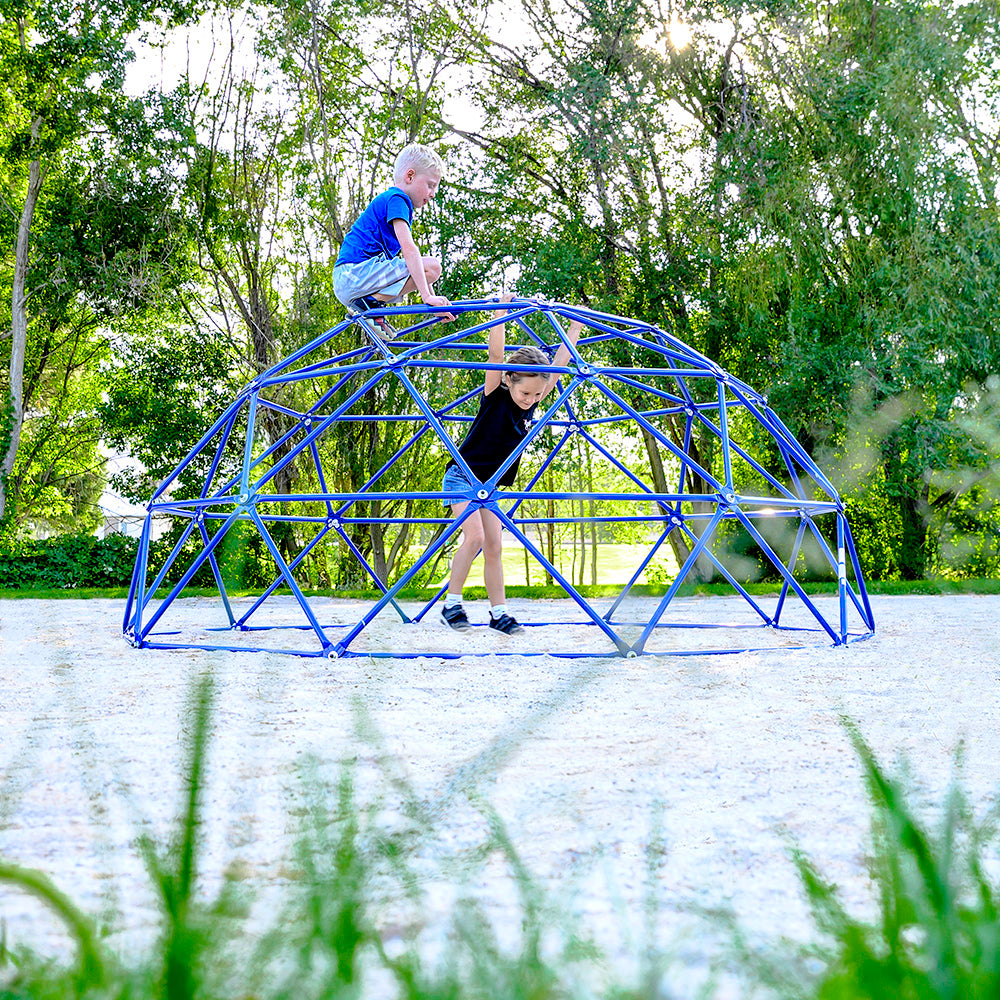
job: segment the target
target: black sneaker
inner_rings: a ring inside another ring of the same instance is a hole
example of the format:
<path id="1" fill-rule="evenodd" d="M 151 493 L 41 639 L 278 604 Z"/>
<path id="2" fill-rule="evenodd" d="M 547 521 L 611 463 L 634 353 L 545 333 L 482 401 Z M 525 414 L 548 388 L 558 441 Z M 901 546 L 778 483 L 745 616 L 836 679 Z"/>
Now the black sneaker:
<path id="1" fill-rule="evenodd" d="M 386 304 L 371 295 L 366 295 L 358 298 L 352 301 L 352 306 L 355 312 L 363 312 L 373 308 L 378 308 Z"/>
<path id="2" fill-rule="evenodd" d="M 490 618 L 489 627 L 497 630 L 507 635 L 513 635 L 518 634 L 524 631 L 523 627 L 519 625 L 513 617 L 505 613 L 498 618 Z"/>
<path id="3" fill-rule="evenodd" d="M 441 615 L 441 619 L 447 625 L 456 630 L 462 631 L 472 628 L 462 605 L 454 605 L 454 606 L 442 608 Z"/>
<path id="4" fill-rule="evenodd" d="M 361 297 L 352 301 L 352 308 L 356 314 L 360 314 L 372 309 L 383 308 L 387 304 L 370 295 Z M 396 332 L 386 316 L 367 317 L 369 321 L 377 327 L 377 333 L 386 341 L 394 339 Z"/>

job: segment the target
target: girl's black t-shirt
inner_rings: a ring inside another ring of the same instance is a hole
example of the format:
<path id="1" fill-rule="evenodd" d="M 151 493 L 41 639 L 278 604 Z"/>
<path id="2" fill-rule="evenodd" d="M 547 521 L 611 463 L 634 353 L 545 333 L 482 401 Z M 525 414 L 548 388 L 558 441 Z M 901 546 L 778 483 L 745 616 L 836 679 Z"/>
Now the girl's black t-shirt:
<path id="1" fill-rule="evenodd" d="M 479 409 L 465 438 L 458 449 L 474 474 L 482 481 L 488 479 L 527 434 L 529 425 L 536 408 L 534 404 L 527 410 L 522 409 L 512 398 L 506 385 L 502 383 L 492 392 L 481 397 Z M 500 486 L 513 486 L 519 463 L 519 458 L 505 471 L 499 481 Z M 452 460 L 449 467 L 456 463 Z"/>

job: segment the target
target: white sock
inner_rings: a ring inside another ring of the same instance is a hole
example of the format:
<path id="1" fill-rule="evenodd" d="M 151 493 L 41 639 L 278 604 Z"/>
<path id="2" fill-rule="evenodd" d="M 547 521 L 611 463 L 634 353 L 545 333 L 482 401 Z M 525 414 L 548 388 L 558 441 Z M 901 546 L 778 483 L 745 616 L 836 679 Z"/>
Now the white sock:
<path id="1" fill-rule="evenodd" d="M 492 606 L 490 610 L 492 618 L 496 620 L 500 618 L 508 612 L 505 604 L 502 605 Z"/>
<path id="2" fill-rule="evenodd" d="M 456 595 L 449 592 L 445 596 L 444 607 L 449 608 L 462 605 L 462 595 L 460 594 Z"/>

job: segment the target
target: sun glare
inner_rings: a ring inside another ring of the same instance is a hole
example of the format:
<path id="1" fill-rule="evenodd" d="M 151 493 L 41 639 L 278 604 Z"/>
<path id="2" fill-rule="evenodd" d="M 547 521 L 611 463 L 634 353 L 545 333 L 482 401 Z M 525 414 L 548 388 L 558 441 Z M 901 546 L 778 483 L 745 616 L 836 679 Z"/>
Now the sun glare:
<path id="1" fill-rule="evenodd" d="M 675 50 L 680 51 L 686 48 L 691 44 L 693 37 L 692 28 L 676 18 L 669 23 L 667 30 L 667 36 L 671 45 Z"/>

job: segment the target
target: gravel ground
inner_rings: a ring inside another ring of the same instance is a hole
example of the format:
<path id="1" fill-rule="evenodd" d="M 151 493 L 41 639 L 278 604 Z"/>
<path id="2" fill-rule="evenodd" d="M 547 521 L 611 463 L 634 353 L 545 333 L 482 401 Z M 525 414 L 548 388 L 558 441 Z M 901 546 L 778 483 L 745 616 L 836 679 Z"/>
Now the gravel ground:
<path id="1" fill-rule="evenodd" d="M 389 794 L 401 778 L 437 824 L 422 850 L 429 867 L 440 870 L 487 835 L 483 814 L 467 798 L 473 791 L 498 811 L 529 868 L 613 950 L 629 948 L 628 935 L 641 929 L 651 837 L 658 829 L 666 848 L 653 885 L 661 928 L 695 964 L 714 947 L 694 910 L 727 905 L 753 937 L 803 937 L 809 927 L 787 850 L 793 840 L 806 850 L 854 908 L 870 907 L 864 856 L 869 822 L 859 767 L 840 719 L 851 717 L 885 765 L 908 768 L 916 801 L 933 817 L 954 775 L 957 747 L 964 745 L 961 779 L 979 815 L 994 803 L 1000 764 L 1000 596 L 873 597 L 876 637 L 844 647 L 789 648 L 782 633 L 771 650 L 722 655 L 569 658 L 544 654 L 556 646 L 601 652 L 599 629 L 549 626 L 510 640 L 479 628 L 461 637 L 463 657 L 305 659 L 276 653 L 135 650 L 120 638 L 122 605 L 109 600 L 0 601 L 0 858 L 41 869 L 93 916 L 106 920 L 123 948 L 149 937 L 155 926 L 155 904 L 135 845 L 139 832 L 166 839 L 179 802 L 184 710 L 193 679 L 209 670 L 217 685 L 204 830 L 205 891 L 212 892 L 229 865 L 263 893 L 285 884 L 294 841 L 303 761 L 355 761 L 361 796 Z M 9 940 L 59 952 L 66 944 L 55 921 L 22 894 L 0 886 L 0 914 Z M 454 635 L 433 624 L 405 625 L 383 614 L 365 639 L 371 650 L 456 650 Z M 514 890 L 505 866 L 496 859 L 466 872 L 467 888 L 495 906 L 500 920 L 513 911 Z M 678 602 L 672 614 L 721 622 L 747 618 L 736 598 L 694 598 Z M 571 602 L 510 601 L 511 612 L 528 623 L 575 615 Z M 185 627 L 201 627 L 213 613 L 212 602 L 199 598 L 177 601 L 172 612 Z M 362 606 L 329 599 L 318 609 L 322 621 L 351 622 Z M 443 880 L 427 877 L 427 907 L 447 907 L 450 890 Z"/>

